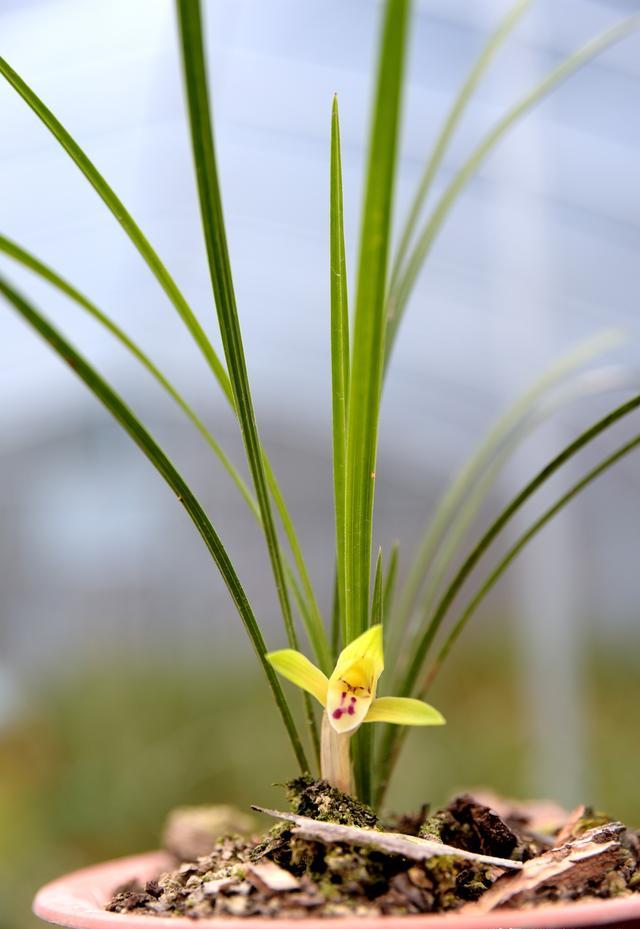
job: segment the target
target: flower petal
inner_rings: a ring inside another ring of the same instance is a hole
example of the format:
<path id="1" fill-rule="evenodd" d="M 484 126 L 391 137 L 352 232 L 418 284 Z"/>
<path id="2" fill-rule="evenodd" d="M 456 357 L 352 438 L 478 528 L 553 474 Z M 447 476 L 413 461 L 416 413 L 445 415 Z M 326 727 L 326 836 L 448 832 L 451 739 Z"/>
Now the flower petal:
<path id="1" fill-rule="evenodd" d="M 403 725 L 425 726 L 430 725 L 445 725 L 445 719 L 434 707 L 417 699 L 388 696 L 379 698 L 373 701 L 363 722 L 384 722 Z"/>
<path id="2" fill-rule="evenodd" d="M 384 668 L 382 625 L 376 624 L 354 640 L 341 651 L 332 678 L 341 676 L 345 669 L 358 661 L 363 660 L 371 663 L 371 670 L 377 681 Z"/>
<path id="3" fill-rule="evenodd" d="M 342 651 L 329 681 L 326 707 L 328 719 L 336 732 L 345 733 L 355 731 L 364 720 L 374 698 L 379 677 L 384 667 L 382 639 L 382 626 L 377 624 L 353 641 Z"/>
<path id="4" fill-rule="evenodd" d="M 300 652 L 292 649 L 284 649 L 266 654 L 267 660 L 278 673 L 296 685 L 307 691 L 319 701 L 324 707 L 327 699 L 328 677 Z"/>

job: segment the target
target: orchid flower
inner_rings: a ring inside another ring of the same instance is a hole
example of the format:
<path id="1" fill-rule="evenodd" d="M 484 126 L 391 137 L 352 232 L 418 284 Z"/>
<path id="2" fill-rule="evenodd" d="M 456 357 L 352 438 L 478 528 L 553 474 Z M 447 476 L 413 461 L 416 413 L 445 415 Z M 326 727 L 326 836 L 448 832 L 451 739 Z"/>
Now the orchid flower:
<path id="1" fill-rule="evenodd" d="M 376 697 L 377 684 L 384 667 L 382 625 L 377 623 L 343 649 L 329 678 L 304 655 L 294 649 L 285 649 L 269 653 L 267 659 L 278 673 L 316 698 L 324 708 L 321 741 L 321 776 L 334 786 L 346 793 L 352 793 L 349 740 L 362 723 L 384 722 L 402 725 L 442 725 L 446 721 L 435 708 L 417 699 L 398 697 Z"/>

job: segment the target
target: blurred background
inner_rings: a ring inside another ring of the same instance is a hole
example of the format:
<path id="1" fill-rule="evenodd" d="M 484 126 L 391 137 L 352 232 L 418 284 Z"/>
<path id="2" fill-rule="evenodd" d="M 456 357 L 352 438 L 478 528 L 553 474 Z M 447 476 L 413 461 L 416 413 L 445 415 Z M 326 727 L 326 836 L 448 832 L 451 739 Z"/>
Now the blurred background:
<path id="1" fill-rule="evenodd" d="M 0 924 L 8 929 L 33 927 L 28 901 L 40 882 L 86 863 L 155 846 L 164 814 L 175 805 L 195 802 L 282 803 L 277 784 L 294 773 L 292 759 L 240 624 L 214 566 L 173 495 L 77 380 L 5 306 L 0 321 Z M 592 420 L 627 397 L 640 380 L 639 252 L 640 242 L 640 34 L 603 54 L 540 105 L 485 164 L 453 212 L 417 285 L 397 345 L 383 404 L 375 534 L 385 549 L 401 538 L 400 575 L 440 494 L 498 415 L 554 360 L 580 340 L 612 326 L 625 332 L 625 342 L 595 363 L 606 390 L 569 404 L 534 434 L 501 475 L 479 526 L 546 461 Z M 331 96 L 340 95 L 349 269 L 353 281 L 368 115 L 380 4 L 371 0 L 209 0 L 205 3 L 219 156 L 237 294 L 259 425 L 297 524 L 322 607 L 330 612 L 333 564 L 328 315 L 328 157 Z M 482 784 L 515 796 L 551 796 L 569 805 L 585 801 L 640 824 L 638 781 L 640 476 L 633 455 L 580 498 L 528 550 L 473 621 L 432 694 L 450 724 L 439 732 L 412 734 L 389 802 L 395 809 L 444 800 L 457 787 Z M 109 180 L 163 257 L 218 347 L 201 235 L 181 90 L 173 5 L 167 0 L 2 0 L 0 11 L 1 52 L 53 109 Z M 0 188 L 1 231 L 53 266 L 121 324 L 179 386 L 239 465 L 243 457 L 236 426 L 178 318 L 111 215 L 25 104 L 3 83 Z M 49 287 L 3 257 L 0 269 L 58 324 L 126 397 L 199 493 L 237 566 L 272 648 L 285 644 L 263 541 L 214 458 L 156 386 L 98 326 Z M 445 111 L 490 31 L 509 6 L 502 0 L 419 0 L 414 15 L 398 184 L 398 218 L 402 218 Z M 482 83 L 444 161 L 438 191 L 490 123 L 562 57 L 637 6 L 636 0 L 540 0 L 523 20 Z M 637 416 L 564 471 L 519 520 L 509 539 L 638 425 Z"/>

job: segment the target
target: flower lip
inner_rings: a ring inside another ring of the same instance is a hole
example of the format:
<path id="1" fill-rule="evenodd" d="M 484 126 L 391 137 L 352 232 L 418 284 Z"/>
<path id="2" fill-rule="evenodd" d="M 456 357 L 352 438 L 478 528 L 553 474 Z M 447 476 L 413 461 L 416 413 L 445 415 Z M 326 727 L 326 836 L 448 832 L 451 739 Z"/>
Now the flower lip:
<path id="1" fill-rule="evenodd" d="M 377 682 L 383 666 L 381 651 L 381 627 L 374 627 L 344 650 L 339 659 L 328 686 L 326 708 L 330 723 L 335 730 L 342 733 L 353 731 L 363 722 L 375 697 Z"/>

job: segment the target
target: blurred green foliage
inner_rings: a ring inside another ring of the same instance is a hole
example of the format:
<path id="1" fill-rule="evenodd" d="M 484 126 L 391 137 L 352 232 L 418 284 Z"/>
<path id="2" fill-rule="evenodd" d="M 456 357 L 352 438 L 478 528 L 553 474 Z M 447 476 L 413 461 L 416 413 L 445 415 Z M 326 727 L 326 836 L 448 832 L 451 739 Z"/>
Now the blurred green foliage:
<path id="1" fill-rule="evenodd" d="M 113 655 L 96 666 L 66 675 L 63 681 L 42 681 L 27 713 L 10 729 L 0 733 L 0 921 L 1 929 L 33 929 L 37 924 L 28 909 L 37 885 L 66 871 L 91 862 L 155 847 L 165 813 L 176 804 L 224 801 L 246 808 L 250 804 L 283 805 L 282 790 L 272 785 L 296 773 L 290 749 L 261 680 L 247 666 L 221 676 L 219 656 L 185 667 L 164 656 L 147 657 Z M 510 795 L 526 795 L 528 788 L 528 745 L 521 723 L 527 711 L 519 702 L 513 655 L 477 644 L 456 654 L 434 690 L 433 701 L 445 711 L 449 725 L 440 730 L 412 733 L 389 800 L 390 809 L 409 809 L 427 801 L 440 804 L 456 788 L 483 784 Z M 589 737 L 587 759 L 592 795 L 584 799 L 630 822 L 640 822 L 640 743 L 637 739 L 636 713 L 640 701 L 639 648 L 605 652 L 601 647 L 585 658 L 584 672 L 589 702 L 585 709 Z"/>

